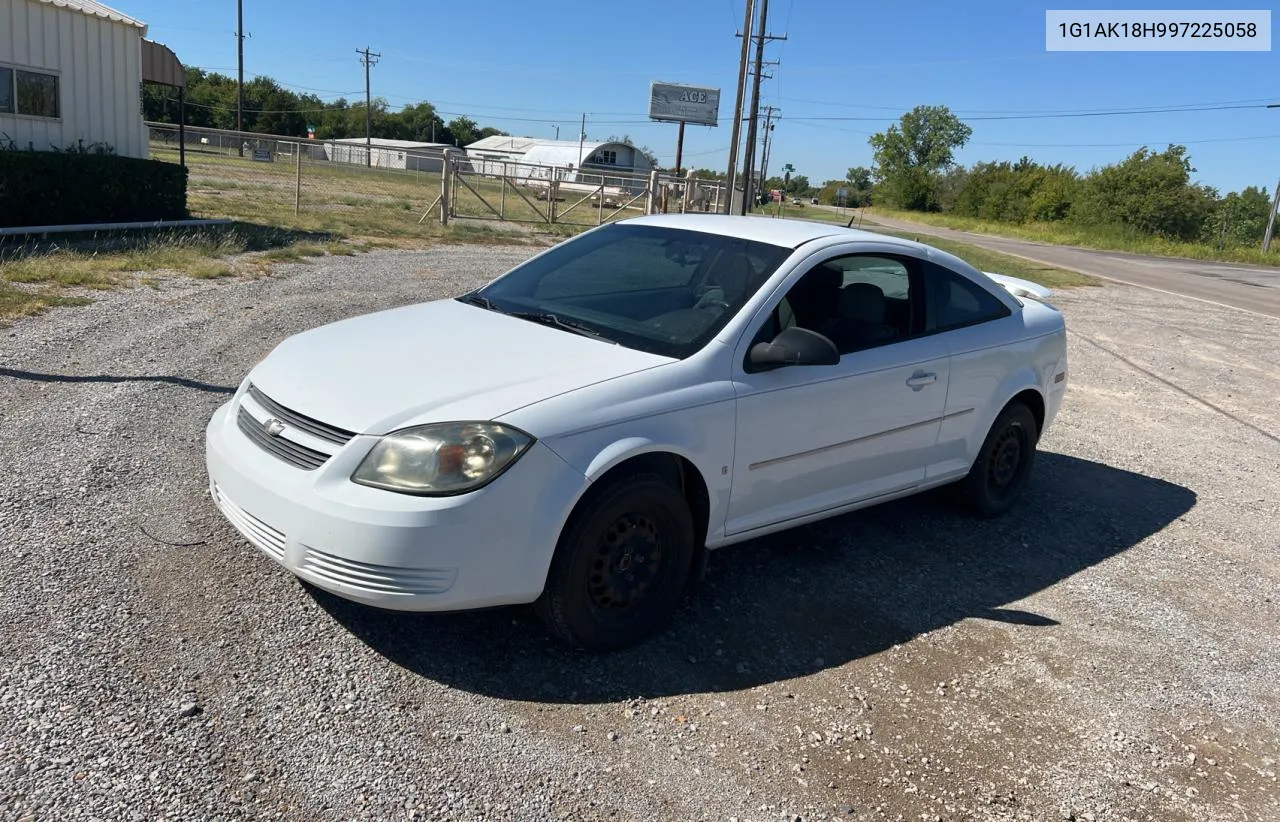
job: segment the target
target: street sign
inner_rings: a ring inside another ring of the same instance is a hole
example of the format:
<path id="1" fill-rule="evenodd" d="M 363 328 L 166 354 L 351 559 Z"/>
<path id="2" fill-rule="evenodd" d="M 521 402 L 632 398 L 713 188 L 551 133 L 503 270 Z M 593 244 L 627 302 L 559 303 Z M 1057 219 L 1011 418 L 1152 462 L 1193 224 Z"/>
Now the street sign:
<path id="1" fill-rule="evenodd" d="M 651 120 L 670 122 L 681 122 L 712 126 L 717 126 L 720 92 L 719 88 L 683 85 L 654 81 L 651 86 L 651 94 L 649 114 Z"/>

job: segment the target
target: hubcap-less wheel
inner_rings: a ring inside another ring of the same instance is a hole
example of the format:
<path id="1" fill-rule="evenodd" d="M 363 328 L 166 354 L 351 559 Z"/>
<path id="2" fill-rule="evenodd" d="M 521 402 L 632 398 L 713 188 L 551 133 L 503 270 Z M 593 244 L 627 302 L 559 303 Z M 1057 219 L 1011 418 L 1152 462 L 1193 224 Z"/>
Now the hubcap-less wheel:
<path id="1" fill-rule="evenodd" d="M 682 494 L 663 476 L 645 473 L 608 480 L 582 500 L 561 534 L 544 589 L 535 606 L 553 634 L 573 646 L 605 651 L 630 645 L 656 630 L 675 610 L 686 589 L 693 565 L 696 536 L 691 512 Z"/>
<path id="2" fill-rule="evenodd" d="M 626 514 L 612 523 L 603 535 L 597 548 L 588 582 L 592 601 L 600 609 L 616 612 L 640 605 L 651 592 L 653 584 L 662 572 L 662 548 L 658 526 L 653 519 L 643 514 Z"/>
<path id="3" fill-rule="evenodd" d="M 1026 487 L 1034 463 L 1037 435 L 1037 420 L 1028 407 L 1021 403 L 1013 403 L 1003 410 L 993 424 L 969 474 L 959 487 L 980 516 L 992 517 L 1002 514 L 1014 504 Z"/>
<path id="4" fill-rule="evenodd" d="M 994 495 L 1000 496 L 1008 492 L 1011 485 L 1017 477 L 1023 453 L 1025 431 L 1016 422 L 1008 425 L 1000 431 L 994 444 L 988 466 L 987 477 L 988 487 Z"/>

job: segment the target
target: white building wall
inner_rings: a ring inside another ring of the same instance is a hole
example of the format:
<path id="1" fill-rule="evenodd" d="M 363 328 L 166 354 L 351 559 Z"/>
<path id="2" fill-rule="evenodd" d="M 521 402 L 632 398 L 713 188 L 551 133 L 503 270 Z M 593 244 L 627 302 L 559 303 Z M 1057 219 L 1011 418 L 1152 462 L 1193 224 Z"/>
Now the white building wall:
<path id="1" fill-rule="evenodd" d="M 63 148 L 83 139 L 85 144 L 100 142 L 109 144 L 120 156 L 147 158 L 149 154 L 141 107 L 141 42 L 144 31 L 137 27 L 30 0 L 0 0 L 0 66 L 37 69 L 58 74 L 60 118 L 50 119 L 0 113 L 0 130 L 23 149 L 33 146 L 36 150 Z"/>

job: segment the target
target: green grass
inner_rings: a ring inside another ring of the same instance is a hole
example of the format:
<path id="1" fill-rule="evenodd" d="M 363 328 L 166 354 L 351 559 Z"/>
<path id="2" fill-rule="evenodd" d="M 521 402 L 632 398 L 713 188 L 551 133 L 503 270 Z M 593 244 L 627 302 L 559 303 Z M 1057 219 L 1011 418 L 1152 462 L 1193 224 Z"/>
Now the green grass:
<path id="1" fill-rule="evenodd" d="M 0 319 L 12 319 L 39 313 L 49 308 L 59 306 L 75 306 L 88 304 L 91 300 L 81 297 L 70 297 L 47 293 L 30 293 L 13 288 L 0 280 Z"/>
<path id="2" fill-rule="evenodd" d="M 1088 227 L 1062 223 L 1009 224 L 943 214 L 900 211 L 877 206 L 865 210 L 865 218 L 872 221 L 879 215 L 932 226 L 1052 244 L 1150 255 L 1280 266 L 1280 252 L 1275 251 L 1265 254 L 1257 246 L 1218 248 L 1212 245 L 1160 239 L 1139 234 L 1121 227 Z"/>

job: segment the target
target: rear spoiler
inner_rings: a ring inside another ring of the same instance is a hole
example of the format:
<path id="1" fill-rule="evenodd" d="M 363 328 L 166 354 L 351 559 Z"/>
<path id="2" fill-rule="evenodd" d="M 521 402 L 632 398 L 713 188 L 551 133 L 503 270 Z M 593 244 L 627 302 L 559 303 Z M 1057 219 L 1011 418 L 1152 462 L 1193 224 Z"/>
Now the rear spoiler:
<path id="1" fill-rule="evenodd" d="M 1053 294 L 1051 290 L 1039 284 L 1027 280 L 989 272 L 982 272 L 988 277 L 1003 287 L 1016 297 L 1023 297 L 1041 300 L 1048 298 Z"/>

